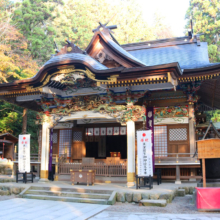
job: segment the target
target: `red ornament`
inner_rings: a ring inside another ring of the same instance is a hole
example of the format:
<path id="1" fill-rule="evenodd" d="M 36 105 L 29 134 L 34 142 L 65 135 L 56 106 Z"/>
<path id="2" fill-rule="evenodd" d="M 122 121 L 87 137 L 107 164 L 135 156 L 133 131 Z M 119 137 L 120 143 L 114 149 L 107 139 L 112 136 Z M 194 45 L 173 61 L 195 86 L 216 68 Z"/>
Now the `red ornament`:
<path id="1" fill-rule="evenodd" d="M 23 137 L 23 140 L 27 139 L 25 138 L 27 137 Z"/>
<path id="2" fill-rule="evenodd" d="M 147 135 L 144 133 L 141 135 L 144 137 Z"/>
<path id="3" fill-rule="evenodd" d="M 141 143 L 142 142 L 145 140 L 141 139 Z"/>

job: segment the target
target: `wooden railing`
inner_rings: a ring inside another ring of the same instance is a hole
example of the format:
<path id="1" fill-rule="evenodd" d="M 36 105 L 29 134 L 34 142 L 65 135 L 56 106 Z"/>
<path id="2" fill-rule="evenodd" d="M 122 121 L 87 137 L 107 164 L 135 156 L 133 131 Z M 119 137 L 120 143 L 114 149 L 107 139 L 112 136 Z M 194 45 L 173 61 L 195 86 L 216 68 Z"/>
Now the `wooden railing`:
<path id="1" fill-rule="evenodd" d="M 40 158 L 38 154 L 31 154 L 30 157 L 30 162 L 40 162 Z M 14 153 L 14 161 L 18 161 L 18 153 Z"/>
<path id="2" fill-rule="evenodd" d="M 97 176 L 126 176 L 127 174 L 127 165 L 125 164 L 107 164 L 99 163 L 91 164 L 73 163 L 60 163 L 59 166 L 59 174 L 70 174 L 70 170 L 95 170 Z"/>
<path id="3" fill-rule="evenodd" d="M 155 154 L 155 163 L 171 164 L 184 163 L 199 163 L 198 156 L 197 154 L 187 153 L 166 153 L 163 155 L 159 155 Z"/>

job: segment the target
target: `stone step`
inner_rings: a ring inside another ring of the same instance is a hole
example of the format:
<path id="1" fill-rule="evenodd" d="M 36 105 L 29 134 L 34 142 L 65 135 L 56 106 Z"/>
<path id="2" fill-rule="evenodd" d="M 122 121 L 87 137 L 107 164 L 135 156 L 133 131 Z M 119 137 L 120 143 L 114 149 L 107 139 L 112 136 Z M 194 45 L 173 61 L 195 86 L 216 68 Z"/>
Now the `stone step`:
<path id="1" fill-rule="evenodd" d="M 106 205 L 108 204 L 108 200 L 104 199 L 98 199 L 82 198 L 66 197 L 61 196 L 57 196 L 41 195 L 25 194 L 24 193 L 23 198 L 33 199 L 48 200 L 57 201 L 70 202 L 83 203 L 100 204 Z"/>
<path id="2" fill-rule="evenodd" d="M 57 191 L 41 190 L 37 190 L 29 189 L 29 190 L 25 192 L 25 194 L 40 195 L 58 196 L 65 197 L 72 197 L 83 198 L 100 199 L 106 199 L 108 200 L 110 196 L 110 194 L 106 194 L 90 193 L 72 192 L 67 191 L 63 191 L 63 188 L 62 191 Z"/>
<path id="3" fill-rule="evenodd" d="M 185 189 L 178 189 L 177 192 L 177 196 L 182 197 L 186 196 L 185 195 Z"/>
<path id="4" fill-rule="evenodd" d="M 52 187 L 45 187 L 31 186 L 29 190 L 43 190 L 57 192 L 55 191 L 71 192 L 86 193 L 103 194 L 111 195 L 113 191 L 111 190 L 103 190 L 91 189 L 75 188 L 68 188 Z"/>
<path id="5" fill-rule="evenodd" d="M 142 205 L 145 206 L 152 206 L 165 207 L 167 205 L 167 201 L 165 200 L 156 200 L 144 199 L 139 201 L 139 205 L 142 206 Z"/>

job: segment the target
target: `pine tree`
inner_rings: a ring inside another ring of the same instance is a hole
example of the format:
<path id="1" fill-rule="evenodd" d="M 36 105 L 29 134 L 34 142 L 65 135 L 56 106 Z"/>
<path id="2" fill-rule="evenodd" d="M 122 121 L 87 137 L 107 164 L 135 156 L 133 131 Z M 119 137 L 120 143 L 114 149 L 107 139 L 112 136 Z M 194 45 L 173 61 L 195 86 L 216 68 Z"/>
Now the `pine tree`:
<path id="1" fill-rule="evenodd" d="M 41 63 L 46 62 L 54 52 L 53 41 L 53 37 L 55 33 L 55 29 L 51 26 L 51 22 L 54 18 L 52 14 L 54 7 L 48 7 L 46 4 L 47 0 L 25 0 L 21 3 L 15 3 L 17 9 L 14 11 L 13 22 L 24 36 L 28 39 L 28 49 L 35 60 L 36 59 Z M 54 1 L 58 4 L 62 4 L 62 2 Z"/>
<path id="2" fill-rule="evenodd" d="M 192 16 L 193 22 L 193 30 L 194 34 L 204 34 L 200 37 L 201 41 L 205 41 L 208 42 L 208 46 L 209 56 L 211 62 L 220 62 L 220 41 L 219 37 L 220 33 L 220 1 L 218 0 L 191 0 L 190 2 L 190 6 L 187 11 L 186 14 L 186 19 L 189 21 Z M 189 27 L 189 23 L 186 27 L 188 28 Z"/>

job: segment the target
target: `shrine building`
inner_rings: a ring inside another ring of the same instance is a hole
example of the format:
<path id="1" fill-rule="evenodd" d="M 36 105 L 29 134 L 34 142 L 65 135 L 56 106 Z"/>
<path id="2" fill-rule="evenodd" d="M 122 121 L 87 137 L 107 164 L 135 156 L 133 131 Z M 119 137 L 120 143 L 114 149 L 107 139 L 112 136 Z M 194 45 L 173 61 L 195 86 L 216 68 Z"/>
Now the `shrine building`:
<path id="1" fill-rule="evenodd" d="M 59 161 L 59 176 L 70 173 L 70 169 L 81 169 L 83 164 L 90 164 L 90 169 L 96 169 L 96 176 L 108 176 L 127 177 L 127 186 L 135 185 L 136 161 L 136 130 L 151 129 L 154 151 L 155 169 L 162 169 L 162 179 L 177 180 L 175 181 L 200 179 L 200 162 L 196 156 L 196 112 L 202 112 L 202 108 L 213 109 L 220 109 L 219 83 L 220 63 L 209 63 L 207 43 L 199 41 L 199 36 L 189 33 L 189 36 L 120 45 L 112 34 L 111 27 L 101 25 L 93 31 L 94 35 L 84 52 L 71 42 L 67 41 L 66 45 L 45 63 L 34 77 L 0 85 L 0 98 L 6 101 L 31 110 L 37 111 L 39 115 L 38 121 L 42 124 L 42 131 L 39 138 L 39 147 L 41 167 L 40 179 L 48 179 L 48 172 L 50 141 L 50 133 L 53 137 L 52 154 L 64 159 Z"/>

